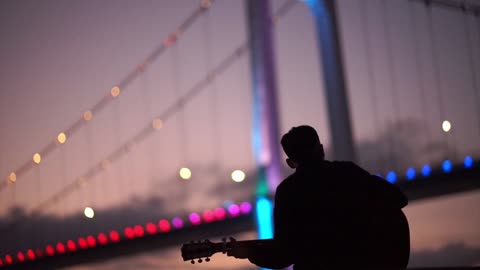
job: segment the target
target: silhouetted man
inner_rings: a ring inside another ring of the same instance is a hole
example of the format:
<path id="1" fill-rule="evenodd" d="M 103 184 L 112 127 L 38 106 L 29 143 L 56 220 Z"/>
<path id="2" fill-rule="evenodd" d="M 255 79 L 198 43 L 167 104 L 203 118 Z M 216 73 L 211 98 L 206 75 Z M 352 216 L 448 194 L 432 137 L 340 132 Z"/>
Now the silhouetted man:
<path id="1" fill-rule="evenodd" d="M 402 210 L 408 203 L 407 197 L 394 185 L 381 178 L 371 174 L 350 161 L 329 161 L 325 159 L 324 149 L 314 128 L 304 125 L 291 128 L 281 139 L 281 144 L 287 156 L 287 165 L 296 170 L 280 183 L 276 190 L 274 206 L 274 238 L 257 245 L 243 245 L 233 239 L 227 255 L 239 258 L 248 258 L 250 262 L 264 268 L 281 269 L 293 264 L 295 270 L 314 269 L 406 269 L 409 260 L 410 242 L 408 222 Z"/>

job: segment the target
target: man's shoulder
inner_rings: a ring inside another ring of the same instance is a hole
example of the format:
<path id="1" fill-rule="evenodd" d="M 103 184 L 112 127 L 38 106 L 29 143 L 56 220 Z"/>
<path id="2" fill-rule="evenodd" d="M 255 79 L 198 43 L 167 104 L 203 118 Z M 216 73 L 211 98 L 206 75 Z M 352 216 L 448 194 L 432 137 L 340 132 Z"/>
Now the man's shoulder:
<path id="1" fill-rule="evenodd" d="M 338 170 L 344 170 L 345 172 L 349 172 L 357 174 L 366 174 L 364 175 L 370 174 L 369 172 L 354 162 L 353 161 L 343 160 L 336 160 L 332 161 L 327 161 L 330 167 L 331 167 Z"/>

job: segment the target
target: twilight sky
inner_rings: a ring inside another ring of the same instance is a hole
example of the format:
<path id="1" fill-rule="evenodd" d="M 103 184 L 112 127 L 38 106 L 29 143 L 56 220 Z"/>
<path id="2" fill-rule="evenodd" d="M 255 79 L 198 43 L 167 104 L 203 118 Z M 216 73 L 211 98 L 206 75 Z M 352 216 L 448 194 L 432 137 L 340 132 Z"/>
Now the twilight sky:
<path id="1" fill-rule="evenodd" d="M 62 219 L 81 214 L 86 205 L 105 211 L 130 206 L 153 206 L 150 215 L 170 216 L 221 206 L 225 200 L 248 200 L 254 189 L 254 164 L 250 141 L 251 111 L 251 93 L 248 52 L 238 57 L 194 98 L 164 120 L 164 127 L 129 147 L 129 153 L 122 152 L 114 162 L 104 163 L 107 157 L 133 138 L 156 117 L 162 116 L 186 93 L 246 41 L 246 25 L 243 1 L 216 0 L 208 12 L 200 17 L 137 78 L 98 114 L 68 137 L 65 145 L 58 145 L 36 165 L 20 176 L 15 184 L 0 190 L 0 215 L 8 219 L 7 214 L 14 205 L 28 211 L 56 194 L 61 194 L 59 201 L 48 204 L 42 211 L 45 215 Z M 410 166 L 418 167 L 427 162 L 434 164 L 445 157 L 460 162 L 466 154 L 479 158 L 480 142 L 480 88 L 480 27 L 478 19 L 458 12 L 434 7 L 431 14 L 433 32 L 429 31 L 428 11 L 420 4 L 403 1 L 363 0 L 338 0 L 348 93 L 359 162 L 373 172 L 384 173 L 393 168 L 403 171 Z M 31 160 L 34 153 L 38 152 L 77 120 L 141 63 L 197 8 L 200 1 L 149 1 L 145 0 L 61 1 L 6 0 L 0 2 L 0 150 L 0 175 L 4 180 L 13 171 Z M 286 132 L 292 125 L 309 124 L 316 127 L 328 151 L 330 139 L 328 129 L 321 69 L 312 18 L 305 5 L 299 2 L 283 15 L 274 28 L 280 133 Z M 443 201 L 439 200 L 411 206 L 407 211 L 415 232 L 414 247 L 419 250 L 439 249 L 453 243 L 480 248 L 479 194 L 475 193 Z M 66 194 L 59 191 L 100 164 L 107 164 L 105 169 L 88 179 L 88 183 Z M 229 173 L 235 169 L 247 171 L 247 178 L 242 184 L 229 181 Z M 178 169 L 183 166 L 191 168 L 194 176 L 187 182 L 178 179 Z M 452 132 L 444 133 L 441 129 L 442 120 L 452 121 Z M 276 10 L 286 1 L 272 0 L 272 9 Z M 449 226 L 460 226 L 461 230 L 448 233 Z"/>

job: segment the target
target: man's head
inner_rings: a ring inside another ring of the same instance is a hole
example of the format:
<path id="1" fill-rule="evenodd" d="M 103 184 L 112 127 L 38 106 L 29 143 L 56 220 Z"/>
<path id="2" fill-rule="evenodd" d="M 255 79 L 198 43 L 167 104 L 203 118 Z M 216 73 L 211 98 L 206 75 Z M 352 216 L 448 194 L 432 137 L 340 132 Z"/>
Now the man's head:
<path id="1" fill-rule="evenodd" d="M 296 168 L 300 165 L 305 163 L 311 160 L 318 159 L 324 159 L 325 157 L 323 146 L 320 142 L 319 136 L 314 128 L 310 126 L 306 125 L 303 125 L 291 128 L 288 132 L 283 135 L 281 139 L 281 144 L 285 153 L 288 157 L 286 161 L 288 165 L 292 168 Z"/>

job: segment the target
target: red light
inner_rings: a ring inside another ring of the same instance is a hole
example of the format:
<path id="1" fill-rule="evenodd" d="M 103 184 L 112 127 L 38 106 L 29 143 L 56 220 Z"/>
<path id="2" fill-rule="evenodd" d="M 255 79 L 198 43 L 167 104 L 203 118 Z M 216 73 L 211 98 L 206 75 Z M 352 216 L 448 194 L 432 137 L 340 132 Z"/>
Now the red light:
<path id="1" fill-rule="evenodd" d="M 43 257 L 44 253 L 43 255 L 43 250 L 39 248 L 38 247 L 35 251 L 37 257 Z"/>
<path id="2" fill-rule="evenodd" d="M 150 222 L 146 225 L 146 230 L 149 234 L 153 234 L 157 233 L 157 227 L 154 223 Z"/>
<path id="3" fill-rule="evenodd" d="M 87 241 L 83 238 L 82 237 L 77 240 L 79 247 L 82 249 L 86 249 L 88 246 Z"/>
<path id="4" fill-rule="evenodd" d="M 131 227 L 127 227 L 124 229 L 124 233 L 126 237 L 130 239 L 135 237 L 135 233 L 133 229 Z"/>
<path id="5" fill-rule="evenodd" d="M 13 259 L 12 259 L 11 255 L 6 255 L 5 258 L 6 263 L 8 264 L 12 264 L 13 263 Z"/>
<path id="6" fill-rule="evenodd" d="M 120 236 L 118 232 L 116 231 L 111 231 L 109 235 L 109 236 L 111 240 L 111 241 L 116 242 L 118 242 L 120 240 Z"/>
<path id="7" fill-rule="evenodd" d="M 57 242 L 56 248 L 57 252 L 61 254 L 65 253 L 66 249 L 65 250 L 65 245 L 63 243 L 59 242 L 58 244 Z"/>
<path id="8" fill-rule="evenodd" d="M 88 236 L 86 240 L 87 242 L 88 247 L 92 247 L 91 248 L 96 246 L 96 241 L 95 237 L 94 237 L 90 235 L 91 236 Z"/>
<path id="9" fill-rule="evenodd" d="M 135 225 L 134 228 L 135 235 L 136 237 L 140 237 L 144 236 L 144 228 L 140 225 Z"/>
<path id="10" fill-rule="evenodd" d="M 31 249 L 30 248 L 27 252 L 27 255 L 28 259 L 33 260 L 35 259 L 35 252 Z"/>
<path id="11" fill-rule="evenodd" d="M 17 258 L 19 262 L 24 262 L 25 260 L 25 256 L 21 251 L 17 253 Z"/>
<path id="12" fill-rule="evenodd" d="M 45 249 L 47 255 L 50 256 L 54 255 L 55 254 L 55 250 L 54 250 L 53 246 L 49 245 L 47 245 Z"/>
<path id="13" fill-rule="evenodd" d="M 225 219 L 226 215 L 226 210 L 223 208 L 216 208 L 214 211 L 216 219 L 219 220 L 221 220 Z"/>
<path id="14" fill-rule="evenodd" d="M 215 219 L 214 212 L 210 210 L 205 210 L 203 213 L 203 218 L 207 223 L 210 222 L 214 221 Z"/>
<path id="15" fill-rule="evenodd" d="M 158 224 L 161 232 L 166 232 L 170 231 L 171 227 L 169 221 L 165 219 L 161 219 L 163 220 L 160 220 Z"/>
<path id="16" fill-rule="evenodd" d="M 74 241 L 72 240 L 68 240 L 67 242 L 67 246 L 68 250 L 72 252 L 76 251 L 76 245 Z"/>
<path id="17" fill-rule="evenodd" d="M 4 264 L 2 259 L 0 257 L 0 266 L 3 266 Z"/>
<path id="18" fill-rule="evenodd" d="M 97 237 L 98 240 L 101 245 L 104 245 L 108 243 L 108 239 L 107 237 L 104 233 L 100 233 Z"/>

